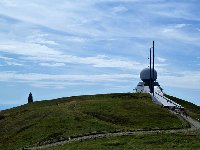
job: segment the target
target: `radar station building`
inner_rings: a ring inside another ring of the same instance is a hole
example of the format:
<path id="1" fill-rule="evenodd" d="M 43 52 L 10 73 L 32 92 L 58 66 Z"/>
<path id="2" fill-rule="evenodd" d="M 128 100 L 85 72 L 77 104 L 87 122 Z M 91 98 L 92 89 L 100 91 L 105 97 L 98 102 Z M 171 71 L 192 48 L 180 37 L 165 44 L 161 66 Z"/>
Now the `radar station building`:
<path id="1" fill-rule="evenodd" d="M 159 105 L 165 108 L 172 109 L 172 110 L 177 109 L 184 109 L 183 107 L 170 99 L 165 96 L 164 95 L 163 90 L 157 81 L 157 72 L 154 68 L 154 71 L 153 69 L 150 75 L 150 68 L 146 68 L 142 70 L 140 74 L 140 79 L 143 81 L 140 81 L 135 89 L 137 93 L 149 93 L 151 95 L 153 102 L 154 102 Z M 150 91 L 151 83 L 153 88 L 153 93 L 150 92 Z M 151 77 L 151 74 L 153 74 L 153 77 Z"/>
<path id="2" fill-rule="evenodd" d="M 154 40 L 153 43 L 153 47 L 151 48 L 150 49 L 150 64 L 149 68 L 147 68 L 143 69 L 140 73 L 140 77 L 141 81 L 138 83 L 136 88 L 135 89 L 136 92 L 139 93 L 149 93 L 151 96 L 153 101 L 158 104 L 162 106 L 163 107 L 170 109 L 180 109 L 178 110 L 184 109 L 183 107 L 170 99 L 169 99 L 164 95 L 163 90 L 159 84 L 157 80 L 158 74 L 156 70 L 154 69 Z M 153 55 L 152 53 L 153 50 Z"/>
<path id="3" fill-rule="evenodd" d="M 146 68 L 142 70 L 140 74 L 140 79 L 144 82 L 139 82 L 136 88 L 136 92 L 143 93 L 150 93 L 150 88 L 151 84 L 154 84 L 152 85 L 158 89 L 156 91 L 160 93 L 162 93 L 162 89 L 157 81 L 156 82 L 157 76 L 157 72 L 154 68 L 154 70 L 151 70 L 151 74 L 150 72 L 150 68 Z M 152 74 L 152 78 L 151 76 Z"/>

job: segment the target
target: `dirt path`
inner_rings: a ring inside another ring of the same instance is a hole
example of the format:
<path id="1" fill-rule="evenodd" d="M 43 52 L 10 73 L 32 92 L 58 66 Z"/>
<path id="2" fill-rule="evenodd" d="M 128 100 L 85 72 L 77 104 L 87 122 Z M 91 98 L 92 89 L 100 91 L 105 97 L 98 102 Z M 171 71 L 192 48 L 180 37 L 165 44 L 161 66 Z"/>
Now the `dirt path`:
<path id="1" fill-rule="evenodd" d="M 195 120 L 189 116 L 184 116 L 186 115 L 181 114 L 181 117 L 191 124 L 191 128 L 198 129 L 200 129 L 200 122 L 196 120 Z"/>
<path id="2" fill-rule="evenodd" d="M 135 135 L 153 134 L 154 134 L 158 133 L 156 134 L 172 133 L 185 132 L 200 129 L 200 122 L 197 121 L 193 119 L 189 116 L 186 116 L 182 114 L 178 114 L 172 111 L 169 111 L 172 113 L 183 119 L 191 124 L 191 128 L 187 129 L 179 129 L 165 130 L 161 130 L 143 131 L 126 132 L 108 133 L 95 134 L 84 136 L 85 135 L 78 137 L 73 138 L 66 140 L 57 142 L 50 144 L 48 144 L 40 146 L 31 147 L 27 148 L 23 148 L 23 150 L 35 150 L 47 148 L 55 146 L 62 145 L 73 142 L 80 141 L 90 140 L 103 138 L 110 137 L 122 136 Z"/>
<path id="3" fill-rule="evenodd" d="M 165 130 L 161 130 L 147 131 L 143 131 L 127 132 L 110 133 L 108 133 L 92 135 L 83 136 L 70 139 L 63 141 L 58 142 L 50 144 L 48 144 L 40 146 L 25 148 L 22 149 L 27 150 L 35 150 L 47 148 L 55 146 L 62 145 L 69 143 L 75 142 L 78 141 L 93 140 L 98 138 L 98 139 L 102 138 L 111 137 L 121 136 L 136 135 L 153 134 L 158 134 L 171 133 L 186 132 L 192 130 L 194 130 L 190 128 L 188 129 L 181 129 Z"/>
<path id="4" fill-rule="evenodd" d="M 194 119 L 187 115 L 187 116 L 182 113 L 179 113 L 179 114 L 173 111 L 169 110 L 169 111 L 181 119 L 186 121 L 187 122 L 191 125 L 191 129 L 200 129 L 200 122 Z"/>

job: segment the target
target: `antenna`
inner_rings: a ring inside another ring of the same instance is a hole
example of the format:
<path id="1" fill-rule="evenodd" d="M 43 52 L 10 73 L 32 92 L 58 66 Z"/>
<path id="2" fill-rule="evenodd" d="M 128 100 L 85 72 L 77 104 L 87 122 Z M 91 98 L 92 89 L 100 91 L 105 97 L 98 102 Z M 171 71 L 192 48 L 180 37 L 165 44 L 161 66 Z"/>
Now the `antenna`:
<path id="1" fill-rule="evenodd" d="M 154 40 L 153 42 L 153 47 L 150 48 L 150 79 L 149 83 L 150 93 L 153 93 L 153 97 L 154 95 L 154 78 L 155 80 L 154 73 L 154 59 L 155 61 L 154 57 L 155 59 L 154 52 Z M 152 62 L 152 55 L 153 55 L 153 61 L 153 63 Z M 153 54 L 152 51 L 153 49 Z M 153 65 L 153 69 L 152 66 L 152 65 Z"/>
<path id="2" fill-rule="evenodd" d="M 153 86 L 152 91 L 153 89 L 152 93 L 153 91 L 153 97 L 154 95 L 154 57 L 155 59 L 154 52 L 154 40 L 153 42 Z"/>
<path id="3" fill-rule="evenodd" d="M 152 75 L 151 69 L 152 71 L 151 66 L 151 58 L 152 60 L 151 51 L 151 47 L 150 49 L 150 84 L 149 82 L 150 93 L 152 93 L 152 85 L 151 81 L 152 83 L 152 78 L 151 73 Z"/>

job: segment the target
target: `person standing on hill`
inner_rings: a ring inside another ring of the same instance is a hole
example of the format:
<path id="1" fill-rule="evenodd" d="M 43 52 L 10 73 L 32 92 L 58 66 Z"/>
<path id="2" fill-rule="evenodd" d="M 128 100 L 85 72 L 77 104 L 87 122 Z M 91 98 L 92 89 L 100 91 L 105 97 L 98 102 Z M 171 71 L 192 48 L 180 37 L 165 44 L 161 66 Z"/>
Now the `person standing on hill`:
<path id="1" fill-rule="evenodd" d="M 33 101 L 33 97 L 31 92 L 30 91 L 28 99 L 28 103 L 32 103 Z"/>

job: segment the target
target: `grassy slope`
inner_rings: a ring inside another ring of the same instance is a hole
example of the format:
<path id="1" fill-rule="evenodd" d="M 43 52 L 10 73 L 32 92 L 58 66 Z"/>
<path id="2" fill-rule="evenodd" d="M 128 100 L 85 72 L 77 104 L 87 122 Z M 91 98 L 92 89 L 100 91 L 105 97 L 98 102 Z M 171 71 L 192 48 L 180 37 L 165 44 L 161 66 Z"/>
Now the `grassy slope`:
<path id="1" fill-rule="evenodd" d="M 165 150 L 174 149 L 179 150 L 188 149 L 186 150 L 193 149 L 199 149 L 200 147 L 200 133 L 196 133 L 188 132 L 189 133 L 160 134 L 140 135 L 131 136 L 119 137 L 115 137 L 100 139 L 88 141 L 80 142 L 75 142 L 70 144 L 66 144 L 66 145 L 49 148 L 47 149 L 50 150 L 79 150 L 108 150 L 112 149 L 117 150 L 128 150 L 132 149 L 145 150 L 156 150 L 154 149 Z"/>
<path id="2" fill-rule="evenodd" d="M 131 130 L 140 129 L 148 129 L 159 128 L 163 129 L 176 128 L 181 128 L 185 126 L 177 117 L 171 114 L 166 110 L 161 108 L 153 103 L 148 95 L 144 94 L 114 94 L 90 96 L 84 96 L 65 98 L 54 100 L 37 102 L 30 104 L 28 104 L 8 110 L 0 112 L 0 149 L 14 149 L 39 143 L 41 144 L 52 139 L 57 140 L 68 138 L 70 136 L 74 136 L 83 135 L 87 133 L 100 132 L 110 132 Z"/>
<path id="3" fill-rule="evenodd" d="M 186 112 L 188 112 L 186 113 L 195 119 L 199 119 L 200 121 L 200 106 L 198 106 L 192 103 L 178 98 L 168 95 L 165 94 L 165 96 L 176 102 L 184 107 Z"/>

